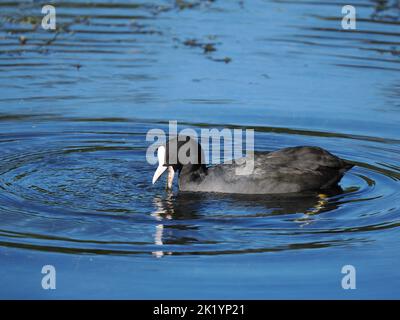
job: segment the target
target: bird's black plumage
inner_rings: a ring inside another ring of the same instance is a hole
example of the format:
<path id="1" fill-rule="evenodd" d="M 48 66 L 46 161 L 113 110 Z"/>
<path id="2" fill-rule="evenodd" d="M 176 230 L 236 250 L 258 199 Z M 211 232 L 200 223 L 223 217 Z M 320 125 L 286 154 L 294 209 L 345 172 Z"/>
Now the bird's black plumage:
<path id="1" fill-rule="evenodd" d="M 255 152 L 254 157 L 254 168 L 247 174 L 237 174 L 246 163 L 242 161 L 235 161 L 207 167 L 200 162 L 202 151 L 200 146 L 194 140 L 188 139 L 185 143 L 197 145 L 191 150 L 198 150 L 193 158 L 192 163 L 184 164 L 179 163 L 173 164 L 175 171 L 179 171 L 179 187 L 180 191 L 203 192 L 214 192 L 248 194 L 269 194 L 324 190 L 336 187 L 346 171 L 353 167 L 351 163 L 338 157 L 319 147 L 306 146 L 290 147 L 271 152 Z M 174 151 L 168 150 L 167 155 L 167 161 L 165 165 L 169 165 L 168 160 Z M 185 144 L 181 141 L 177 147 L 176 152 Z"/>

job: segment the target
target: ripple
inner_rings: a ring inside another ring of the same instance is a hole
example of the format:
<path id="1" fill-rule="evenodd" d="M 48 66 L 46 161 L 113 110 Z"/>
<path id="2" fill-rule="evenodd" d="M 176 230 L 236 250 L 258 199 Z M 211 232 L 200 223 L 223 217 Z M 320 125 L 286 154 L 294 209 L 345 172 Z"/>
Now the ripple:
<path id="1" fill-rule="evenodd" d="M 339 133 L 303 132 L 291 129 L 275 129 L 273 142 L 268 139 L 272 129 L 267 127 L 256 127 L 256 145 L 263 150 L 271 150 L 308 141 L 324 147 L 339 155 L 354 161 L 357 165 L 342 180 L 341 188 L 326 194 L 304 194 L 261 196 L 224 195 L 216 194 L 165 193 L 162 183 L 153 187 L 150 180 L 154 168 L 145 162 L 146 143 L 145 132 L 156 124 L 117 118 L 58 121 L 58 132 L 33 130 L 18 134 L 3 134 L 0 138 L 2 149 L 0 156 L 0 212 L 2 219 L 0 230 L 0 246 L 72 254 L 126 255 L 137 254 L 160 256 L 167 255 L 202 255 L 239 254 L 293 250 L 307 250 L 343 246 L 354 246 L 375 241 L 377 233 L 399 227 L 400 169 L 392 160 L 397 158 L 400 150 L 398 141 L 371 137 L 353 136 Z M 30 116 L 13 118 L 24 123 Z M 47 121 L 54 127 L 55 118 L 48 117 Z M 72 123 L 79 124 L 79 129 L 70 130 Z M 195 129 L 203 126 L 192 124 Z M 2 115 L 8 120 L 11 115 Z M 158 123 L 161 128 L 166 124 Z"/>

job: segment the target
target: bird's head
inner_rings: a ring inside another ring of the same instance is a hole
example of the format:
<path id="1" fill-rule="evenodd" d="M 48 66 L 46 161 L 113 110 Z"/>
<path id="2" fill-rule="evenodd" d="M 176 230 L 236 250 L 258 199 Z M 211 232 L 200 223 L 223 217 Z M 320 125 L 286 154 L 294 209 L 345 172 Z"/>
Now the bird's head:
<path id="1" fill-rule="evenodd" d="M 160 146 L 157 150 L 158 166 L 154 174 L 152 182 L 154 184 L 166 170 L 168 170 L 167 185 L 167 189 L 172 189 L 172 185 L 175 172 L 179 172 L 182 170 L 183 166 L 190 165 L 194 168 L 200 166 L 204 166 L 204 153 L 200 145 L 197 141 L 197 139 L 190 136 L 178 136 L 178 137 L 171 139 L 164 145 Z"/>

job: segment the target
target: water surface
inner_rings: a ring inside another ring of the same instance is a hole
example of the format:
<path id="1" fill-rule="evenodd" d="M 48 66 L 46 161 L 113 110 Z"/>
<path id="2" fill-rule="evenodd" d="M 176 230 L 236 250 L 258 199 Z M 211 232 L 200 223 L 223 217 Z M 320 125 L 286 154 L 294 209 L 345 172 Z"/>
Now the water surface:
<path id="1" fill-rule="evenodd" d="M 57 11 L 57 31 L 45 31 L 40 27 L 42 1 L 0 1 L 0 278 L 1 298 L 399 298 L 400 154 L 399 120 L 400 20 L 398 1 L 352 1 L 357 10 L 357 30 L 341 30 L 342 1 L 116 1 L 112 2 L 97 0 L 89 3 L 82 1 L 53 1 Z M 266 197 L 165 193 L 163 183 L 150 185 L 154 167 L 146 162 L 146 133 L 153 128 L 168 130 L 168 120 L 177 120 L 182 128 L 255 128 L 255 149 L 263 151 L 298 145 L 317 145 L 358 164 L 342 179 L 340 192 Z M 57 272 L 57 290 L 46 291 L 41 288 L 41 267 L 48 264 L 55 265 Z M 357 269 L 357 290 L 343 290 L 341 268 L 349 263 Z"/>

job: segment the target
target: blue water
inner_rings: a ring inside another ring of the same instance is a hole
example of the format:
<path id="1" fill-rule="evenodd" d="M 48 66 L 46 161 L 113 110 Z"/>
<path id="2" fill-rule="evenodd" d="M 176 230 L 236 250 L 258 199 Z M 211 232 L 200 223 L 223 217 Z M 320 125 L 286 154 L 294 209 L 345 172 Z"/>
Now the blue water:
<path id="1" fill-rule="evenodd" d="M 53 32 L 40 27 L 42 1 L 0 1 L 0 298 L 243 298 L 247 299 L 282 298 L 400 298 L 400 139 L 399 135 L 400 105 L 400 8 L 397 1 L 352 1 L 357 11 L 357 30 L 341 30 L 342 1 L 126 1 L 77 1 L 53 1 L 57 11 L 57 29 Z M 177 120 L 181 128 L 255 128 L 255 149 L 263 151 L 298 145 L 318 145 L 357 164 L 342 180 L 340 194 L 250 197 L 209 194 L 166 194 L 164 182 L 152 185 L 151 180 L 155 167 L 146 162 L 146 133 L 153 128 L 168 129 L 169 120 Z M 343 265 L 353 265 L 356 269 L 356 290 L 344 290 L 341 285 Z M 43 265 L 54 265 L 56 272 L 56 290 L 44 290 L 41 285 Z"/>

